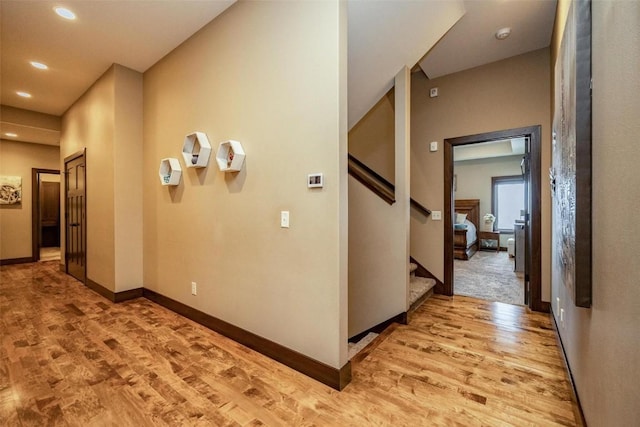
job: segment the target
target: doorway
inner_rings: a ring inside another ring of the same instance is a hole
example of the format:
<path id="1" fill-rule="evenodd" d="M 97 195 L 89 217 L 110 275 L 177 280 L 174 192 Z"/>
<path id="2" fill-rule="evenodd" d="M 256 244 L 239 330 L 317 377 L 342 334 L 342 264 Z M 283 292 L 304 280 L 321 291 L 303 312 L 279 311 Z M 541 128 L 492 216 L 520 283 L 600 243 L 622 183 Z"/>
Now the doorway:
<path id="1" fill-rule="evenodd" d="M 82 282 L 86 284 L 86 181 L 85 150 L 65 158 L 64 162 L 65 166 L 65 272 Z"/>
<path id="2" fill-rule="evenodd" d="M 523 174 L 525 181 L 527 204 L 530 208 L 530 212 L 525 212 L 525 260 L 524 285 L 525 303 L 534 311 L 548 311 L 548 303 L 543 303 L 541 299 L 541 212 L 540 208 L 541 180 L 541 126 L 534 126 L 460 137 L 444 139 L 444 190 L 445 198 L 444 215 L 445 227 L 444 286 L 443 293 L 450 296 L 454 295 L 454 196 L 453 192 L 454 184 L 454 175 L 453 152 L 454 147 L 492 141 L 520 138 L 528 139 L 528 158 L 523 164 Z"/>
<path id="3" fill-rule="evenodd" d="M 60 259 L 60 170 L 32 168 L 32 261 Z"/>

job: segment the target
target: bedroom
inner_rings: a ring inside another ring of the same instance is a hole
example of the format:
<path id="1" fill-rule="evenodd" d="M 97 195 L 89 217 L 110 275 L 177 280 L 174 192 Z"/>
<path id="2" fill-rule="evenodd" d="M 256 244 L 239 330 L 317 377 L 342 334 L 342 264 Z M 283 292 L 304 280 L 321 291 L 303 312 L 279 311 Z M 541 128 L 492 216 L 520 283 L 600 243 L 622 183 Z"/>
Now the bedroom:
<path id="1" fill-rule="evenodd" d="M 454 232 L 454 273 L 455 293 L 511 304 L 524 304 L 524 246 L 520 230 L 521 212 L 524 208 L 525 191 L 521 165 L 525 152 L 525 138 L 516 138 L 454 147 L 454 187 L 455 209 Z M 492 216 L 495 221 L 484 221 Z"/>

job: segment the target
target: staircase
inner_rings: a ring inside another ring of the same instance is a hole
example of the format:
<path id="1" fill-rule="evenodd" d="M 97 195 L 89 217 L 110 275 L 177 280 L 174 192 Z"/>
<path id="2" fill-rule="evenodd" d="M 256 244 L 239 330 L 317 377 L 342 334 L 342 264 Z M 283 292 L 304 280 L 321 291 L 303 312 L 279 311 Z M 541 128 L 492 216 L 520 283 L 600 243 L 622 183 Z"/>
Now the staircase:
<path id="1" fill-rule="evenodd" d="M 416 276 L 417 264 L 410 262 L 410 308 L 408 311 L 409 316 L 433 294 L 433 289 L 437 282 L 431 278 Z M 370 348 L 377 346 L 379 333 L 370 332 L 365 335 L 354 342 L 349 342 L 349 360 L 351 360 L 361 353 L 366 357 L 363 351 Z"/>
<path id="2" fill-rule="evenodd" d="M 410 263 L 410 311 L 414 310 L 422 304 L 427 298 L 433 294 L 433 288 L 435 287 L 436 283 L 435 279 L 416 276 L 416 270 L 418 266 L 414 263 Z"/>

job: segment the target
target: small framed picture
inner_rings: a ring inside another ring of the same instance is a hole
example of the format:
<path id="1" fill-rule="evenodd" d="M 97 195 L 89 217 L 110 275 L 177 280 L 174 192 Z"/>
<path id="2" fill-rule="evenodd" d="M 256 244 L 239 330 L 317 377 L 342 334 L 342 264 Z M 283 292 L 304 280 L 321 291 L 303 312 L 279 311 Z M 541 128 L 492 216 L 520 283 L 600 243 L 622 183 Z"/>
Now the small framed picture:
<path id="1" fill-rule="evenodd" d="M 307 184 L 308 184 L 308 188 L 322 188 L 324 184 L 323 175 L 322 173 L 316 173 L 314 174 L 309 174 Z"/>

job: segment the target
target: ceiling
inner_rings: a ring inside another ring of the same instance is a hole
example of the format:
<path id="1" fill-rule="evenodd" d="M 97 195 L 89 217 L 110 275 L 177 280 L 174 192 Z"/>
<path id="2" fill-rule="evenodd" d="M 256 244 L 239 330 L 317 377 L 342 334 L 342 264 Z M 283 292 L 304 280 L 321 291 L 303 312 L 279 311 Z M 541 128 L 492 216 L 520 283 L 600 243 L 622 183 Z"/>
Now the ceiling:
<path id="1" fill-rule="evenodd" d="M 520 137 L 511 139 L 492 141 L 467 145 L 463 145 L 454 147 L 454 162 L 472 160 L 511 156 L 524 156 L 526 139 L 525 137 Z"/>
<path id="2" fill-rule="evenodd" d="M 393 86 L 396 74 L 406 65 L 411 68 L 465 13 L 463 0 L 377 1 L 349 0 L 348 6 L 348 125 L 350 130 Z"/>
<path id="3" fill-rule="evenodd" d="M 24 109 L 60 116 L 115 62 L 137 71 L 143 72 L 234 3 L 236 0 L 194 1 L 160 1 L 120 0 L 88 1 L 82 0 L 43 1 L 1 0 L 0 4 L 1 70 L 2 79 L 1 104 Z M 64 6 L 75 12 L 78 18 L 72 21 L 63 19 L 54 13 L 53 6 Z M 29 61 L 39 61 L 49 66 L 49 70 L 39 70 L 32 67 Z M 25 91 L 32 94 L 32 98 L 27 99 L 16 96 L 16 91 Z"/>
<path id="4" fill-rule="evenodd" d="M 430 80 L 439 77 L 546 47 L 550 45 L 555 18 L 557 0 L 465 0 L 466 13 L 440 41 L 428 53 L 418 64 Z M 496 30 L 509 26 L 512 31 L 510 37 L 499 41 L 495 36 Z"/>
<path id="5" fill-rule="evenodd" d="M 142 73 L 233 4 L 236 0 L 180 1 L 112 0 L 94 1 L 80 0 L 44 1 L 0 0 L 1 80 L 0 104 L 55 116 L 61 115 L 115 62 Z M 417 61 L 429 78 L 433 78 L 548 46 L 551 38 L 556 0 L 424 0 L 417 2 L 413 0 L 375 1 L 349 0 L 349 124 L 351 128 L 393 85 L 393 78 L 402 65 L 413 67 Z M 20 123 L 7 123 L 3 115 L 0 119 L 1 138 L 40 143 L 57 144 L 60 129 L 39 129 Z M 55 5 L 65 5 L 77 14 L 76 21 L 65 21 L 52 11 Z M 511 37 L 500 42 L 494 38 L 495 30 L 508 25 L 513 29 Z M 30 136 L 25 139 L 7 137 L 4 133 L 21 130 Z M 48 64 L 49 70 L 37 70 L 28 63 L 35 60 Z M 30 92 L 33 98 L 25 99 L 15 95 L 20 90 Z M 440 38 L 456 22 L 452 29 Z"/>

